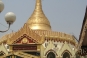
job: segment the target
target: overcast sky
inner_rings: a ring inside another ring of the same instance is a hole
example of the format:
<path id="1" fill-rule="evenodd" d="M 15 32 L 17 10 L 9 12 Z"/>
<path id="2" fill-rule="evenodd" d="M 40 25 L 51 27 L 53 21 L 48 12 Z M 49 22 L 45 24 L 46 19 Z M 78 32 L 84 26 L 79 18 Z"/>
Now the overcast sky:
<path id="1" fill-rule="evenodd" d="M 79 38 L 80 31 L 82 26 L 82 21 L 83 21 L 84 15 L 85 14 L 85 9 L 87 4 L 87 0 L 44 0 L 42 1 L 43 10 L 49 21 L 49 20 L 53 31 L 57 31 L 57 32 L 64 32 L 69 34 L 74 34 L 77 38 Z M 16 18 L 16 20 L 13 25 L 12 24 L 10 30 L 7 32 L 6 33 L 0 33 L 0 37 L 2 37 L 4 35 L 12 32 L 12 30 L 15 32 L 15 31 L 18 31 L 20 28 L 23 27 L 24 23 L 26 23 L 27 20 L 28 20 L 28 19 L 31 15 L 33 11 L 35 6 L 35 0 L 2 0 L 5 6 L 5 7 L 2 13 L 0 14 L 0 30 L 5 30 L 6 28 L 5 26 L 9 26 L 6 23 L 4 19 L 4 16 L 7 12 L 14 12 L 16 15 L 17 18 Z M 3 24 L 2 26 L 1 24 Z M 3 25 L 5 25 L 4 27 Z"/>

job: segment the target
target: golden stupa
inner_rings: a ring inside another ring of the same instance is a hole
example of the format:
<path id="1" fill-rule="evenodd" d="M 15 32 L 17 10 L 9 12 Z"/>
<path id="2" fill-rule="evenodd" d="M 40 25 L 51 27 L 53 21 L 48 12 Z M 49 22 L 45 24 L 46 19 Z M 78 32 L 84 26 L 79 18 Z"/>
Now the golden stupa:
<path id="1" fill-rule="evenodd" d="M 31 29 L 35 30 L 39 29 L 38 30 L 40 29 L 41 30 L 51 30 L 50 22 L 49 21 L 43 12 L 42 7 L 41 0 L 36 0 L 36 3 L 34 11 L 30 18 L 28 19 L 27 23 Z"/>
<path id="2" fill-rule="evenodd" d="M 78 42 L 77 44 L 76 38 L 72 35 L 61 32 L 56 32 L 51 30 L 50 22 L 49 21 L 45 15 L 42 9 L 42 7 L 41 0 L 36 0 L 36 3 L 35 8 L 33 12 L 33 13 L 28 20 L 21 29 L 16 32 L 12 33 L 9 34 L 1 38 L 0 44 L 4 43 L 5 46 L 6 44 L 10 47 L 8 48 L 7 49 L 10 51 L 5 52 L 7 51 L 4 51 L 6 48 L 4 48 L 3 48 L 4 54 L 1 57 L 3 58 L 11 56 L 13 58 L 18 58 L 16 57 L 21 58 L 51 58 L 49 57 L 54 58 L 60 58 L 68 56 L 66 57 L 70 58 L 70 57 L 74 58 L 77 51 L 77 47 L 76 49 Z M 2 52 L 1 53 L 2 55 Z"/>

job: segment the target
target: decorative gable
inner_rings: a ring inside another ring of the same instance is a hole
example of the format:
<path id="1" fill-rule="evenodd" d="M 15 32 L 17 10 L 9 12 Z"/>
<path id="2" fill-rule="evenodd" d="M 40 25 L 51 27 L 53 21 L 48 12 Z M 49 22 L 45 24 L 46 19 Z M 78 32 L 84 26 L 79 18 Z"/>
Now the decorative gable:
<path id="1" fill-rule="evenodd" d="M 37 34 L 32 30 L 28 27 L 28 24 L 24 24 L 23 28 L 22 28 L 17 32 L 14 33 L 12 37 L 11 37 L 7 40 L 7 44 L 11 44 L 10 45 L 18 43 L 24 41 L 28 41 L 29 44 L 29 42 L 33 43 L 42 44 L 44 41 L 44 37 L 41 37 L 41 36 Z M 25 38 L 26 38 L 26 39 L 25 40 Z"/>
<path id="2" fill-rule="evenodd" d="M 24 35 L 20 37 L 16 40 L 12 43 L 14 44 L 32 44 L 39 43 L 37 41 L 30 37 L 25 34 Z"/>
<path id="3" fill-rule="evenodd" d="M 66 41 L 65 41 L 62 47 L 59 52 L 62 56 L 64 52 L 67 52 L 71 55 L 75 53 L 74 49 L 73 51 L 72 49 Z"/>

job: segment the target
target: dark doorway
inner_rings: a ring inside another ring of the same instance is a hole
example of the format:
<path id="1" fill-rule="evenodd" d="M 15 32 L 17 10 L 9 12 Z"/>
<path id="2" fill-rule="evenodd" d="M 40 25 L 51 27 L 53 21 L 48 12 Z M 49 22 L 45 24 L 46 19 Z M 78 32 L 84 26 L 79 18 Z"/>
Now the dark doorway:
<path id="1" fill-rule="evenodd" d="M 5 57 L 7 58 L 24 58 L 19 56 L 14 55 L 10 55 L 10 56 Z M 12 56 L 13 56 L 14 57 L 12 57 Z"/>
<path id="2" fill-rule="evenodd" d="M 76 53 L 76 58 L 80 58 L 79 54 Z"/>
<path id="3" fill-rule="evenodd" d="M 70 56 L 68 52 L 66 52 L 63 54 L 63 58 L 70 58 Z"/>
<path id="4" fill-rule="evenodd" d="M 16 58 L 21 58 L 23 57 L 16 56 Z"/>
<path id="5" fill-rule="evenodd" d="M 40 52 L 25 52 L 25 53 L 37 56 L 40 56 Z"/>
<path id="6" fill-rule="evenodd" d="M 53 52 L 49 52 L 47 56 L 47 58 L 56 58 L 54 53 Z"/>

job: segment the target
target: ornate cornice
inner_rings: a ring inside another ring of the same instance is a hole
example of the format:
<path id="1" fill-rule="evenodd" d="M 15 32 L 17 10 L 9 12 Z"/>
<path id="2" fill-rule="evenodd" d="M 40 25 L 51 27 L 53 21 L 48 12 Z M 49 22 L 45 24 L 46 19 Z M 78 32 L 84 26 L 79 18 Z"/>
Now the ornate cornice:
<path id="1" fill-rule="evenodd" d="M 70 54 L 72 57 L 72 55 L 66 48 L 66 51 L 65 49 L 61 55 L 62 57 L 65 52 L 66 52 Z"/>
<path id="2" fill-rule="evenodd" d="M 0 45 L 2 43 L 6 43 L 9 38 L 15 33 L 13 31 L 12 33 L 4 35 L 4 36 L 0 38 Z"/>
<path id="3" fill-rule="evenodd" d="M 26 34 L 30 37 L 31 37 L 37 41 L 39 43 L 43 43 L 45 39 L 49 40 L 53 40 L 62 41 L 62 42 L 66 41 L 70 43 L 75 45 L 76 43 L 74 36 L 73 38 L 72 35 L 66 34 L 61 32 L 57 32 L 44 30 L 31 30 L 27 25 L 29 24 L 24 24 L 24 26 L 18 31 L 17 32 L 5 35 L 0 42 L 1 42 L 7 41 L 8 38 L 8 43 L 10 44 L 14 41 L 16 40 L 24 34 Z"/>
<path id="4" fill-rule="evenodd" d="M 33 31 L 41 36 L 42 36 L 46 37 L 44 38 L 48 40 L 53 40 L 62 41 L 62 42 L 66 41 L 74 45 L 76 44 L 76 42 L 75 38 L 71 35 L 65 33 L 52 31 L 42 30 L 33 30 Z"/>
<path id="5" fill-rule="evenodd" d="M 45 54 L 46 57 L 48 55 L 48 53 L 52 52 L 57 56 L 59 55 L 53 50 L 52 49 L 48 50 Z"/>

